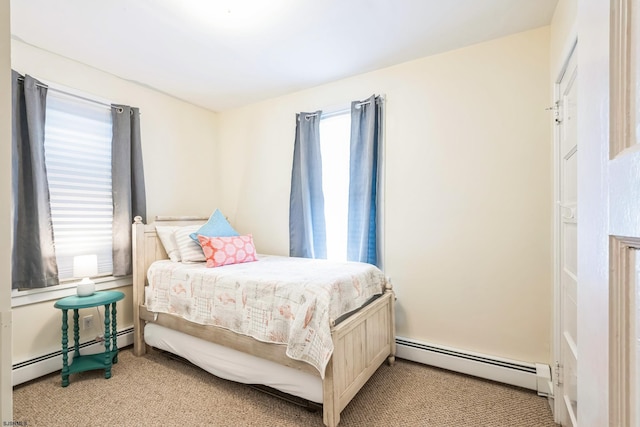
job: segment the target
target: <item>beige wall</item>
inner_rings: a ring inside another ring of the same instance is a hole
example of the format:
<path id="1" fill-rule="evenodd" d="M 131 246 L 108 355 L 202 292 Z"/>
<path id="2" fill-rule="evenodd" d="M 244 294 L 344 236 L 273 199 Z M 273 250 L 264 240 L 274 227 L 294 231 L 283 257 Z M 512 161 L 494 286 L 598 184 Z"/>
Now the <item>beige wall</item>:
<path id="1" fill-rule="evenodd" d="M 0 164 L 0 227 L 0 423 L 12 421 L 12 341 L 10 284 L 11 278 L 10 270 L 11 236 L 10 206 L 11 136 L 11 106 L 10 95 L 11 91 L 10 76 L 11 65 L 10 56 L 11 49 L 10 42 L 10 22 L 9 1 L 0 1 Z"/>
<path id="2" fill-rule="evenodd" d="M 29 74 L 54 86 L 59 85 L 114 102 L 140 107 L 141 113 L 141 129 L 146 187 L 148 220 L 157 215 L 208 215 L 215 207 L 216 192 L 212 185 L 214 173 L 212 166 L 216 143 L 216 113 L 200 108 L 150 89 L 118 78 L 109 74 L 17 41 L 12 40 L 11 66 L 19 72 Z M 15 363 L 60 349 L 60 311 L 53 308 L 53 300 L 42 303 L 18 307 L 13 310 L 14 323 L 13 334 L 18 338 L 14 340 L 13 357 Z M 132 326 L 131 286 L 122 289 L 127 295 L 123 303 L 118 304 L 119 313 L 118 322 L 119 328 Z M 97 331 L 81 331 L 82 342 L 97 336 Z M 95 310 L 85 310 L 81 315 L 95 313 Z"/>
<path id="3" fill-rule="evenodd" d="M 240 231 L 253 233 L 259 252 L 288 254 L 288 207 L 295 118 L 296 112 L 343 106 L 378 92 L 386 95 L 386 273 L 392 278 L 397 294 L 397 335 L 409 338 L 524 361 L 550 363 L 552 303 L 551 134 L 549 113 L 544 110 L 550 105 L 549 27 L 515 35 L 388 68 L 219 114 L 219 143 L 216 177 L 221 183 L 219 206 Z"/>

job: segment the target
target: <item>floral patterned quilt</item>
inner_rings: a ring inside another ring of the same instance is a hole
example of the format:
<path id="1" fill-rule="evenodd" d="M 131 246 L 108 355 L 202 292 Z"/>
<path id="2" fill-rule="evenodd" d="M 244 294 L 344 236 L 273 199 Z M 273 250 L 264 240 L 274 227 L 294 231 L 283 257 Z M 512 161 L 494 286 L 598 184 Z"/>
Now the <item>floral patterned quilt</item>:
<path id="1" fill-rule="evenodd" d="M 286 354 L 293 359 L 305 361 L 315 367 L 324 379 L 324 370 L 333 352 L 333 344 L 330 333 L 330 322 L 360 307 L 374 296 L 383 293 L 385 282 L 384 273 L 371 264 L 352 262 L 338 262 L 301 258 L 260 255 L 258 261 L 213 268 L 206 268 L 204 263 L 186 264 L 164 260 L 153 263 L 147 272 L 148 282 L 145 294 L 145 303 L 149 311 L 175 314 L 196 323 L 219 326 L 264 342 L 283 344 L 287 346 Z"/>

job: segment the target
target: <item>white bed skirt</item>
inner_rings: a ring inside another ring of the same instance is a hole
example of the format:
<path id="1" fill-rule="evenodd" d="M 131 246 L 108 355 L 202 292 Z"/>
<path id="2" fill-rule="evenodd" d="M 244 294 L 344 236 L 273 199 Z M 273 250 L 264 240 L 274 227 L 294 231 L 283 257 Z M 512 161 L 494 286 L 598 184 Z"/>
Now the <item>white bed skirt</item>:
<path id="1" fill-rule="evenodd" d="M 214 375 L 224 379 L 246 384 L 258 384 L 265 385 L 286 393 L 317 403 L 322 403 L 323 394 L 321 377 L 316 376 L 241 352 L 155 324 L 149 323 L 144 327 L 144 340 L 150 346 L 173 353 L 189 361 Z"/>

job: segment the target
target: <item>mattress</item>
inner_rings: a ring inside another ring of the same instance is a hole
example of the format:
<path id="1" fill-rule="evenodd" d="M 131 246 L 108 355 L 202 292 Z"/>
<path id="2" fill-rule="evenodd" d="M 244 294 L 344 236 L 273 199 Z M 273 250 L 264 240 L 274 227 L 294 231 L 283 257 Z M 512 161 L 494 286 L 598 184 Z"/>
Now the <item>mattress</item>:
<path id="1" fill-rule="evenodd" d="M 384 293 L 385 275 L 373 265 L 355 262 L 344 262 L 264 255 L 258 255 L 258 261 L 207 269 L 204 263 L 188 264 L 166 260 L 154 262 L 147 271 L 148 285 L 145 289 L 145 305 L 149 311 L 175 314 L 195 323 L 223 327 L 268 343 L 285 344 L 287 357 L 309 363 L 317 369 L 322 377 L 333 350 L 331 335 L 331 323 L 344 315 L 361 307 L 373 297 Z"/>
<path id="2" fill-rule="evenodd" d="M 185 359 L 216 376 L 225 379 L 246 384 L 259 384 L 268 386 L 289 394 L 317 403 L 322 403 L 322 380 L 317 376 L 229 348 L 149 322 L 144 328 L 144 338 L 146 343 L 152 347 L 173 353 Z"/>

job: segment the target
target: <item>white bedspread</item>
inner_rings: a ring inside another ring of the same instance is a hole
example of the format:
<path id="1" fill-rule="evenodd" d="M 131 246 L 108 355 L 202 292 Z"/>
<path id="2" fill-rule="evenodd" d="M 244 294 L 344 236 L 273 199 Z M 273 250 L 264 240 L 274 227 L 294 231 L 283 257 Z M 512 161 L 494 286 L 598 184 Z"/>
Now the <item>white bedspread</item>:
<path id="1" fill-rule="evenodd" d="M 384 292 L 385 276 L 377 267 L 365 263 L 342 262 L 260 255 L 258 261 L 207 269 L 204 264 L 189 264 L 177 263 L 167 260 L 154 262 L 147 272 L 148 284 L 145 295 L 145 303 L 149 311 L 177 314 L 188 320 L 201 324 L 214 325 L 247 335 L 264 342 L 286 344 L 288 357 L 307 362 L 317 368 L 323 378 L 325 369 L 333 351 L 333 344 L 330 333 L 330 321 L 360 307 L 372 297 Z"/>

